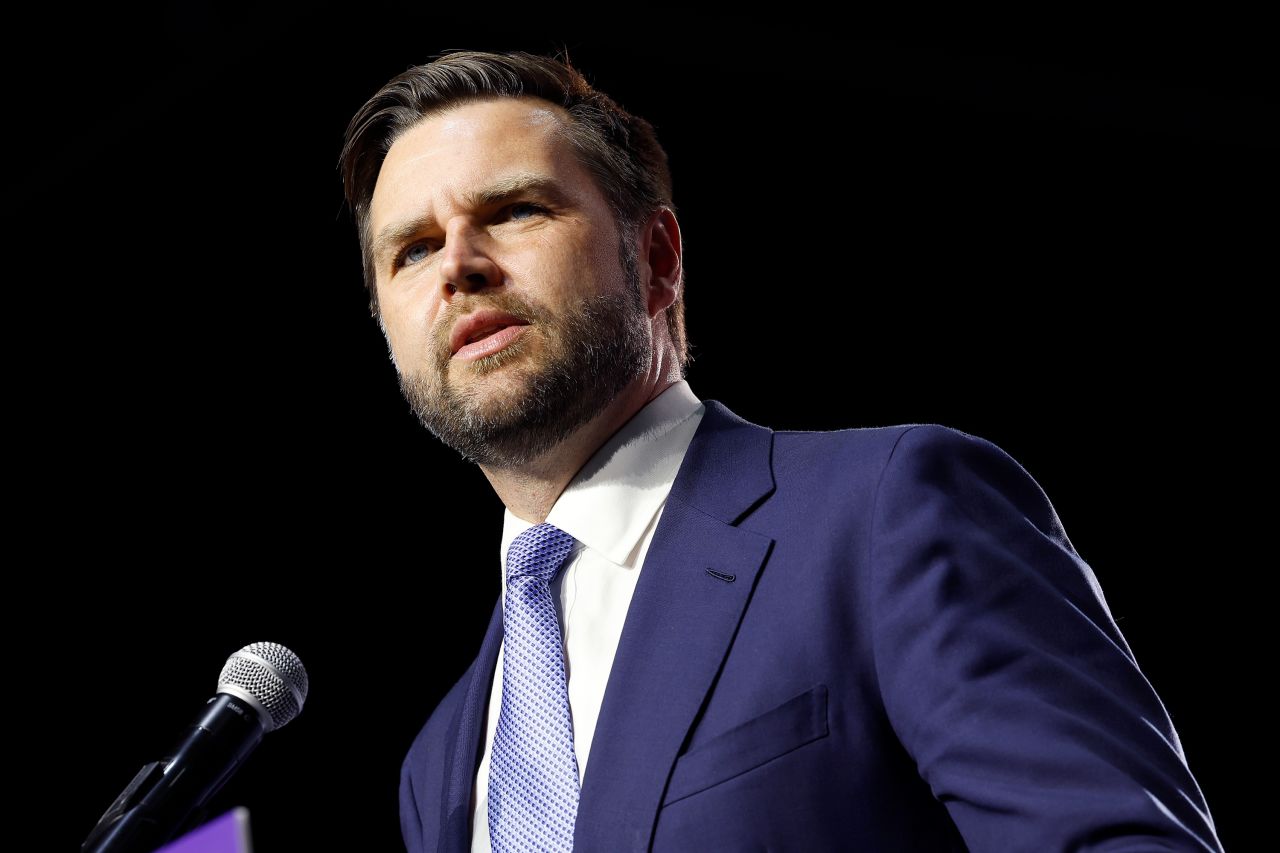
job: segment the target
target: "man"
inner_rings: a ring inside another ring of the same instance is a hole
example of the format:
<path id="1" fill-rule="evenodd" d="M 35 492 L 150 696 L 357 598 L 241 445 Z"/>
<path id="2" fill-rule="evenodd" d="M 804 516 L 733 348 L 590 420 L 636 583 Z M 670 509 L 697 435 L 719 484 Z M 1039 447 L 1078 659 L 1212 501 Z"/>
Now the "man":
<path id="1" fill-rule="evenodd" d="M 583 850 L 1220 850 L 1212 821 L 1168 716 L 1112 619 L 1091 568 L 1076 554 L 1044 492 L 1018 463 L 989 441 L 935 424 L 824 432 L 780 432 L 747 423 L 716 401 L 700 402 L 685 380 L 682 247 L 665 156 L 647 122 L 626 113 L 563 62 L 533 55 L 454 52 L 389 81 L 352 119 L 342 157 L 347 197 L 355 213 L 371 299 L 406 397 L 425 427 L 478 465 L 506 506 L 502 551 L 508 574 L 479 656 L 426 721 L 403 763 L 399 807 L 408 850 L 568 849 Z"/>

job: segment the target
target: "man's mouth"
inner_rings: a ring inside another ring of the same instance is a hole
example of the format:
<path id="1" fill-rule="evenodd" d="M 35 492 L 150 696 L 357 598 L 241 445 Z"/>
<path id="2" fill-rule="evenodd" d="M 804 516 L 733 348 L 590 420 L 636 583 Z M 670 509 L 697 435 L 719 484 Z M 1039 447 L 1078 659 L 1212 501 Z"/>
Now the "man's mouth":
<path id="1" fill-rule="evenodd" d="M 472 343 L 481 339 L 489 336 L 503 328 L 507 328 L 507 324 L 497 324 L 486 328 L 469 337 L 465 343 Z"/>
<path id="2" fill-rule="evenodd" d="M 524 328 L 528 325 L 526 321 L 505 312 L 490 310 L 481 310 L 458 320 L 451 333 L 451 355 L 469 361 L 500 350 L 523 333 Z"/>

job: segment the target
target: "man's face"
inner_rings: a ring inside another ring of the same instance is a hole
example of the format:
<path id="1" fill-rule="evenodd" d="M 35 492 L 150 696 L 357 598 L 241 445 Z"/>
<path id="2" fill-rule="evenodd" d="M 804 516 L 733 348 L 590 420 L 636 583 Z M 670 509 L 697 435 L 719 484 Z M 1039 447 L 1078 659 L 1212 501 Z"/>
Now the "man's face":
<path id="1" fill-rule="evenodd" d="M 547 451 L 597 413 L 650 366 L 653 344 L 631 236 L 620 234 L 605 199 L 560 132 L 563 112 L 547 102 L 528 97 L 496 99 L 460 106 L 423 120 L 395 140 L 382 166 L 372 198 L 370 216 L 381 319 L 404 394 L 420 420 L 445 443 L 476 462 L 497 467 L 519 466 Z"/>

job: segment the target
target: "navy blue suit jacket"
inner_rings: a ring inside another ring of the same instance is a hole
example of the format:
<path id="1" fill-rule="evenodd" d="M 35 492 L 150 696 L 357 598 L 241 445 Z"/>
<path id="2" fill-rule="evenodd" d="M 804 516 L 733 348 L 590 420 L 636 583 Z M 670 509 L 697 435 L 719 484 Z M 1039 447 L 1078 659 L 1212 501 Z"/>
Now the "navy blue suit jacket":
<path id="1" fill-rule="evenodd" d="M 1114 622 L 1093 572 L 1073 548 L 1045 492 L 1017 462 L 992 442 L 945 426 L 926 424 L 820 432 L 775 431 L 746 422 L 714 400 L 708 406 L 669 495 L 630 606 L 603 701 L 581 793 L 574 850 L 613 853 L 632 851 L 1182 851 L 1220 850 L 1211 817 L 1165 709 Z M 483 743 L 483 722 L 501 636 L 501 606 L 497 606 L 478 657 L 430 716 L 403 761 L 400 795 L 401 830 L 409 852 L 469 850 L 471 789 Z"/>

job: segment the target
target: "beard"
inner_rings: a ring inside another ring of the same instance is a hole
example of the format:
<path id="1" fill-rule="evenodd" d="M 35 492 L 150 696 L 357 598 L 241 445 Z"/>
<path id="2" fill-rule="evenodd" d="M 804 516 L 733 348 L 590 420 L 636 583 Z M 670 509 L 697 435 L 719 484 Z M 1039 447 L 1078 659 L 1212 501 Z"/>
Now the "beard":
<path id="1" fill-rule="evenodd" d="M 430 432 L 469 461 L 495 468 L 523 467 L 544 454 L 598 414 L 632 381 L 646 372 L 651 364 L 652 348 L 645 302 L 639 288 L 638 272 L 624 252 L 622 265 L 628 279 L 625 292 L 596 294 L 582 299 L 558 316 L 513 292 L 496 293 L 479 304 L 452 302 L 469 312 L 479 307 L 504 311 L 531 324 L 531 328 L 502 350 L 467 364 L 475 382 L 491 388 L 461 389 L 450 382 L 451 353 L 447 333 L 456 318 L 448 315 L 438 325 L 443 331 L 430 364 L 418 372 L 398 374 L 401 390 L 417 418 Z M 491 393 L 500 380 L 480 381 L 522 357 L 525 363 L 511 366 L 513 389 L 508 393 Z M 543 348 L 530 354 L 529 349 L 540 342 Z"/>

